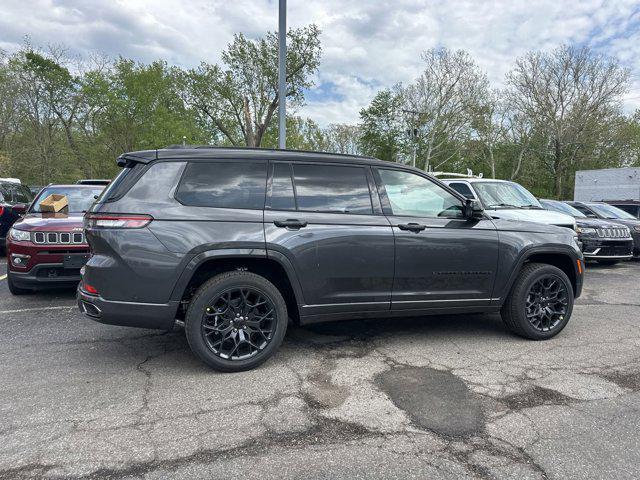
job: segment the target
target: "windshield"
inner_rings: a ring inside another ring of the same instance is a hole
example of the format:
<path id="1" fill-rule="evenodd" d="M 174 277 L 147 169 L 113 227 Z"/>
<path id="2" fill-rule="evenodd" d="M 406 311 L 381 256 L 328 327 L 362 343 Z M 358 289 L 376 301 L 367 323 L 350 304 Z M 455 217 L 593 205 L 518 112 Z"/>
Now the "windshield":
<path id="1" fill-rule="evenodd" d="M 30 212 L 35 213 L 43 213 L 40 207 L 40 203 L 52 194 L 65 195 L 68 201 L 68 206 L 61 211 L 63 213 L 82 213 L 88 210 L 95 200 L 95 196 L 99 195 L 105 186 L 86 187 L 70 186 L 51 186 L 44 189 L 33 203 Z"/>
<path id="2" fill-rule="evenodd" d="M 611 205 L 606 204 L 592 203 L 587 206 L 598 214 L 598 215 L 608 219 L 630 219 L 637 220 L 634 216 L 618 208 Z"/>
<path id="3" fill-rule="evenodd" d="M 474 182 L 473 185 L 480 199 L 486 208 L 497 208 L 501 207 L 510 208 L 542 208 L 540 204 L 534 196 L 527 190 L 519 184 L 511 182 Z"/>
<path id="4" fill-rule="evenodd" d="M 555 211 L 567 214 L 574 217 L 586 218 L 586 215 L 570 205 L 559 201 L 545 200 L 540 200 L 540 202 L 546 209 Z"/>

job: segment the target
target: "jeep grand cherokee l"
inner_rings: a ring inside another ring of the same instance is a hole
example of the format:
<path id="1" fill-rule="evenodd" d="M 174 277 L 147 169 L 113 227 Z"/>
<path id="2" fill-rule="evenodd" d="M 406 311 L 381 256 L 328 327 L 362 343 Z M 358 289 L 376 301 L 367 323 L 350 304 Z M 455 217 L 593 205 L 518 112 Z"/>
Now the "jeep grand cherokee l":
<path id="1" fill-rule="evenodd" d="M 170 330 L 176 319 L 184 323 L 187 339 L 194 353 L 213 368 L 227 372 L 253 368 L 271 356 L 283 340 L 289 318 L 301 324 L 340 319 L 411 316 L 444 313 L 501 312 L 506 325 L 520 336 L 538 340 L 552 338 L 566 326 L 583 282 L 583 260 L 573 229 L 533 223 L 489 218 L 478 205 L 418 169 L 368 158 L 307 152 L 202 147 L 187 149 L 164 149 L 123 154 L 117 161 L 123 170 L 85 216 L 85 230 L 92 255 L 83 270 L 78 290 L 79 309 L 101 323 Z"/>

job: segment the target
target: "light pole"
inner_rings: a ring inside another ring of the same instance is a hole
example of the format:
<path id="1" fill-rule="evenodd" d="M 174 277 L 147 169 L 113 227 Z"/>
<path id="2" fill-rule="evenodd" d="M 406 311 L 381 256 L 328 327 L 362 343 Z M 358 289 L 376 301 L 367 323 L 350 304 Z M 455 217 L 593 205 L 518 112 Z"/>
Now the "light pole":
<path id="1" fill-rule="evenodd" d="M 279 124 L 279 149 L 286 149 L 286 0 L 279 0 L 279 18 L 278 41 L 278 96 L 279 106 L 278 110 Z"/>

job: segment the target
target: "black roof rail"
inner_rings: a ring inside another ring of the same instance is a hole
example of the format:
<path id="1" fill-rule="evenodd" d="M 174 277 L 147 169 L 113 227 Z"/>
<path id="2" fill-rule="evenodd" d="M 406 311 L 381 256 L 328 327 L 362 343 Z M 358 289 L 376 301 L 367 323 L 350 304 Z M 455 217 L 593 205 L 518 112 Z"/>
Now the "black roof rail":
<path id="1" fill-rule="evenodd" d="M 233 150 L 262 151 L 273 153 L 282 152 L 299 153 L 316 154 L 333 155 L 338 156 L 364 159 L 377 160 L 376 158 L 370 156 L 322 151 L 310 150 L 286 149 L 282 149 L 262 147 L 234 146 L 202 145 L 189 145 L 173 144 L 163 148 L 165 149 L 174 150 L 186 149 L 184 150 L 192 149 Z"/>

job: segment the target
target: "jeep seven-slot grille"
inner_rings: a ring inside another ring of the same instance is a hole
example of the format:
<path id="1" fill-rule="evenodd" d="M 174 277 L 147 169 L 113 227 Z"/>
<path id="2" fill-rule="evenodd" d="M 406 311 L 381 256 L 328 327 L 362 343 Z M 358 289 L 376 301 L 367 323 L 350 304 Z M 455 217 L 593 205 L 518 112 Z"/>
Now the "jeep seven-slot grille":
<path id="1" fill-rule="evenodd" d="M 630 236 L 629 230 L 626 228 L 598 228 L 597 231 L 599 237 L 606 238 L 626 238 Z"/>
<path id="2" fill-rule="evenodd" d="M 84 244 L 85 242 L 84 234 L 81 232 L 34 232 L 32 236 L 34 244 L 49 245 L 71 245 Z"/>

